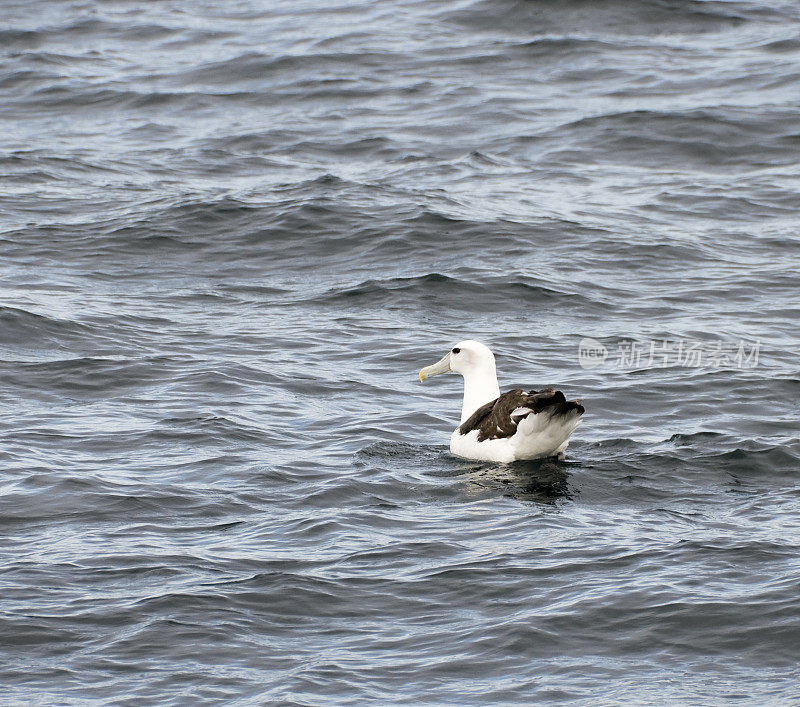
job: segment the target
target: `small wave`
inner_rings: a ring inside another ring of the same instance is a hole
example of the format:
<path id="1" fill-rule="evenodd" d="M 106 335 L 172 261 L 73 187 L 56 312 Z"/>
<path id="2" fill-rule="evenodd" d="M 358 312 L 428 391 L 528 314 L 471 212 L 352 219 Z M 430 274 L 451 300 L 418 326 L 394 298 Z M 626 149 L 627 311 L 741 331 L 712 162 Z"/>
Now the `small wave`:
<path id="1" fill-rule="evenodd" d="M 668 442 L 683 446 L 689 446 L 697 444 L 704 445 L 711 443 L 717 442 L 724 439 L 728 439 L 727 435 L 723 433 L 711 431 L 702 431 L 693 433 L 675 433 L 669 438 Z"/>
<path id="2" fill-rule="evenodd" d="M 42 395 L 51 400 L 55 396 L 71 400 L 94 400 L 107 401 L 136 390 L 140 394 L 174 375 L 180 368 L 180 363 L 171 357 L 157 356 L 130 359 L 121 357 L 98 358 L 89 356 L 75 358 L 28 362 L 10 362 L 0 363 L 0 380 L 11 389 L 16 389 L 31 397 Z"/>
<path id="3" fill-rule="evenodd" d="M 793 52 L 800 51 L 800 39 L 792 37 L 792 38 L 770 41 L 760 47 L 766 50 L 778 53 Z"/>
<path id="4" fill-rule="evenodd" d="M 313 70 L 315 75 L 324 77 L 338 74 L 343 78 L 351 78 L 354 71 L 366 71 L 373 67 L 392 65 L 401 59 L 402 55 L 386 52 L 366 52 L 360 53 L 311 53 L 299 55 L 269 56 L 258 53 L 248 53 L 222 61 L 210 63 L 193 70 L 183 72 L 179 78 L 182 83 L 193 83 L 223 85 L 227 86 L 241 82 L 255 81 L 262 83 L 278 78 L 282 81 L 288 81 L 291 74 Z"/>
<path id="5" fill-rule="evenodd" d="M 264 428 L 246 423 L 240 420 L 234 420 L 222 415 L 204 414 L 195 416 L 189 415 L 175 416 L 163 418 L 160 423 L 159 438 L 163 440 L 174 439 L 186 439 L 187 435 L 207 444 L 214 441 L 237 442 L 249 442 L 258 443 L 263 441 L 265 436 Z"/>
<path id="6" fill-rule="evenodd" d="M 0 29 L 0 45 L 7 47 L 22 46 L 28 48 L 36 46 L 42 42 L 45 38 L 42 32 L 34 30 L 12 29 Z"/>
<path id="7" fill-rule="evenodd" d="M 718 109 L 714 110 L 663 111 L 638 110 L 588 117 L 559 127 L 550 133 L 551 138 L 559 143 L 550 157 L 561 151 L 585 147 L 590 152 L 592 160 L 609 159 L 651 164 L 656 160 L 661 166 L 667 161 L 684 161 L 688 159 L 699 164 L 775 164 L 789 159 L 783 141 L 789 136 L 800 133 L 800 118 L 783 110 L 774 110 L 767 114 L 763 110 L 753 111 L 745 109 Z"/>
<path id="8" fill-rule="evenodd" d="M 702 0 L 619 0 L 613 3 L 595 3 L 590 0 L 571 0 L 565 3 L 552 0 L 541 2 L 509 2 L 499 6 L 492 0 L 476 0 L 465 5 L 460 4 L 454 9 L 447 9 L 441 13 L 450 21 L 484 30 L 491 28 L 517 32 L 523 30 L 557 34 L 596 33 L 600 28 L 608 33 L 621 32 L 627 38 L 631 35 L 651 35 L 666 32 L 700 33 L 746 22 L 748 18 L 738 3 L 729 8 L 720 3 L 711 4 Z M 783 14 L 779 9 L 773 12 L 778 18 Z"/>
<path id="9" fill-rule="evenodd" d="M 798 467 L 800 459 L 800 450 L 784 446 L 774 446 L 767 444 L 760 444 L 749 447 L 738 447 L 733 450 L 709 456 L 709 458 L 725 464 L 727 468 L 734 468 L 751 473 L 760 471 L 772 475 L 778 472 L 794 473 Z"/>
<path id="10" fill-rule="evenodd" d="M 428 445 L 414 444 L 406 442 L 395 442 L 383 441 L 370 444 L 357 452 L 356 458 L 377 459 L 425 459 L 438 458 L 441 454 L 444 448 Z"/>
<path id="11" fill-rule="evenodd" d="M 40 347 L 48 344 L 62 347 L 78 341 L 84 341 L 100 334 L 98 330 L 70 319 L 62 319 L 35 313 L 23 309 L 0 305 L 0 343 L 7 346 L 27 348 Z"/>
<path id="12" fill-rule="evenodd" d="M 618 42 L 611 40 L 602 40 L 588 37 L 572 36 L 541 36 L 528 41 L 512 45 L 510 49 L 526 55 L 552 59 L 555 61 L 562 60 L 565 56 L 576 53 L 583 57 L 592 53 L 604 53 L 619 47 Z"/>
<path id="13" fill-rule="evenodd" d="M 384 280 L 368 280 L 352 286 L 335 287 L 310 301 L 327 304 L 355 304 L 363 302 L 371 305 L 404 299 L 408 296 L 414 296 L 419 303 L 429 304 L 433 303 L 454 309 L 476 311 L 485 311 L 486 306 L 508 310 L 530 305 L 549 306 L 557 302 L 561 306 L 584 306 L 591 303 L 583 294 L 561 291 L 544 286 L 520 281 L 497 280 L 486 282 L 474 282 L 437 273 L 431 273 L 422 276 L 389 278 Z"/>

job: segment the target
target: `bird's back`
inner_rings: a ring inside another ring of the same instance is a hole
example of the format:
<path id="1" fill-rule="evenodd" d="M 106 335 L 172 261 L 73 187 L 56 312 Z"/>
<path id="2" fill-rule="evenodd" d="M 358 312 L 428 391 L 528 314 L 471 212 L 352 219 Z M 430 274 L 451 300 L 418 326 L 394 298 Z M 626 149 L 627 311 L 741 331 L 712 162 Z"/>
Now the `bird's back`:
<path id="1" fill-rule="evenodd" d="M 584 409 L 578 401 L 567 401 L 563 393 L 551 388 L 538 391 L 511 390 L 477 409 L 454 433 L 451 439 L 451 452 L 469 458 L 504 462 L 519 459 L 533 459 L 556 455 L 563 451 L 571 434 L 580 422 Z"/>

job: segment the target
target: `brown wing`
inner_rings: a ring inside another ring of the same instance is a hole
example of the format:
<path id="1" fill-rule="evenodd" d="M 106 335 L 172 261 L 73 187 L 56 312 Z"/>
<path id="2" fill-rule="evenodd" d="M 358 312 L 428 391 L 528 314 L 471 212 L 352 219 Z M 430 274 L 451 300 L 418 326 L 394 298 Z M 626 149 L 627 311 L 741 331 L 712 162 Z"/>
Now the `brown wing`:
<path id="1" fill-rule="evenodd" d="M 478 429 L 478 441 L 510 437 L 516 432 L 519 421 L 531 414 L 545 413 L 551 415 L 566 415 L 573 411 L 582 416 L 584 409 L 577 401 L 567 401 L 562 392 L 549 388 L 539 391 L 511 390 L 501 395 L 495 400 L 480 407 L 459 427 L 459 433 L 463 435 Z"/>

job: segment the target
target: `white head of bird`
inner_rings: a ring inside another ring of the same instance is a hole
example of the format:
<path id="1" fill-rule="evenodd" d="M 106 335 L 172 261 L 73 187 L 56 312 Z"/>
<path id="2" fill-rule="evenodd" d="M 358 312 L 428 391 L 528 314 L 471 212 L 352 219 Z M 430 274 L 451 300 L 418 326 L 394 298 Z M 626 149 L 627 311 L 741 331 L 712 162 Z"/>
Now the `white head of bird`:
<path id="1" fill-rule="evenodd" d="M 461 420 L 462 424 L 478 407 L 494 400 L 500 395 L 496 372 L 495 357 L 487 346 L 475 340 L 466 340 L 458 343 L 436 363 L 420 370 L 419 374 L 420 382 L 444 372 L 455 372 L 461 374 L 464 379 L 464 395 Z"/>

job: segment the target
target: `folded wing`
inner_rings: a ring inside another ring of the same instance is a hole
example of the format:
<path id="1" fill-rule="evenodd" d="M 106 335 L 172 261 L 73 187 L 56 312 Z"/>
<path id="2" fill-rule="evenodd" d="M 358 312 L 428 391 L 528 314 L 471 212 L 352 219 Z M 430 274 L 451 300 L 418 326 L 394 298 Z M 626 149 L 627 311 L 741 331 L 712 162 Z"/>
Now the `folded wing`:
<path id="1" fill-rule="evenodd" d="M 584 407 L 577 401 L 567 401 L 562 392 L 549 388 L 539 391 L 511 390 L 501 395 L 495 400 L 480 407 L 458 428 L 461 435 L 465 435 L 474 430 L 478 430 L 478 441 L 512 437 L 516 432 L 521 421 L 531 416 L 542 416 L 546 418 L 577 418 L 584 413 Z"/>

